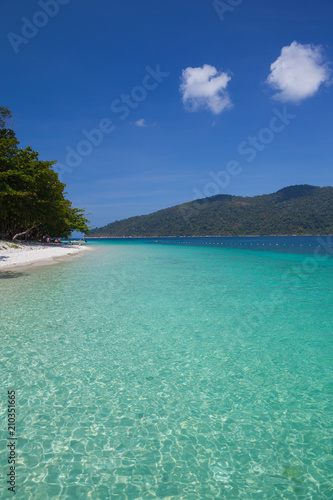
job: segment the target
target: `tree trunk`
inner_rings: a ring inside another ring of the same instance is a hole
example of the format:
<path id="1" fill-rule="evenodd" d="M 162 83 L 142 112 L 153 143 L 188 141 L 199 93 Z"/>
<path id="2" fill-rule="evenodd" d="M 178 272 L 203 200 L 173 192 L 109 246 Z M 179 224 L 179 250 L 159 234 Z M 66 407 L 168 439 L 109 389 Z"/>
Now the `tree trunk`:
<path id="1" fill-rule="evenodd" d="M 25 236 L 25 239 L 27 239 L 28 234 L 34 229 L 38 226 L 36 225 L 33 226 L 27 230 L 23 232 L 19 233 L 16 234 L 12 239 L 12 241 L 14 241 L 21 236 Z"/>

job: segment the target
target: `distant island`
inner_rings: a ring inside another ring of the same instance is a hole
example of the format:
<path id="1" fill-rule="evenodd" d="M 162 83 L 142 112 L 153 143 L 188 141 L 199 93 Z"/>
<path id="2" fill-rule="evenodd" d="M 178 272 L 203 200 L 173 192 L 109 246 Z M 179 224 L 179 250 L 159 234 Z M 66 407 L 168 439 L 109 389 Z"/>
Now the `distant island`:
<path id="1" fill-rule="evenodd" d="M 161 210 L 148 215 L 137 216 L 114 222 L 102 227 L 90 230 L 87 236 L 96 237 L 129 237 L 178 236 L 238 236 L 261 235 L 292 235 L 333 234 L 333 187 L 319 187 L 308 185 L 297 185 L 287 187 L 272 194 L 249 197 L 226 195 L 218 195 L 193 201 Z"/>

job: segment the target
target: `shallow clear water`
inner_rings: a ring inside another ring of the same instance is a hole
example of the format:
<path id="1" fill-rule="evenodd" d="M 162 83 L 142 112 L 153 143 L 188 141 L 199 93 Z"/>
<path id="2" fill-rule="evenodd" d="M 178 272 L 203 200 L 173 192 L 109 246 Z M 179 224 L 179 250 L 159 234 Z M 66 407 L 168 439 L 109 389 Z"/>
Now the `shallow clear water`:
<path id="1" fill-rule="evenodd" d="M 53 266 L 0 274 L 1 317 L 1 439 L 0 456 L 2 473 L 8 473 L 6 439 L 7 390 L 15 389 L 17 402 L 17 498 L 26 500 L 65 499 L 279 499 L 333 499 L 332 474 L 332 391 L 333 259 L 308 255 L 182 245 L 118 242 L 91 243 L 95 250 L 75 259 Z M 2 474 L 0 489 L 0 498 L 12 498 Z"/>

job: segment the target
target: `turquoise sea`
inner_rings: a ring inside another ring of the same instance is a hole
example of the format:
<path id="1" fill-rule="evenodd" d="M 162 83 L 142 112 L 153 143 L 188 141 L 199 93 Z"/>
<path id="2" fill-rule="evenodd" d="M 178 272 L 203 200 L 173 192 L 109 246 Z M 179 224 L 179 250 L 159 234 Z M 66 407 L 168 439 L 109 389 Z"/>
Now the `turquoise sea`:
<path id="1" fill-rule="evenodd" d="M 333 247 L 318 246 L 317 238 L 191 239 L 180 239 L 88 241 L 93 251 L 57 265 L 0 273 L 1 320 L 1 397 L 0 498 L 14 498 L 7 488 L 8 460 L 7 391 L 16 391 L 16 500 L 76 499 L 124 500 L 141 499 L 269 499 L 333 499 L 332 407 Z"/>

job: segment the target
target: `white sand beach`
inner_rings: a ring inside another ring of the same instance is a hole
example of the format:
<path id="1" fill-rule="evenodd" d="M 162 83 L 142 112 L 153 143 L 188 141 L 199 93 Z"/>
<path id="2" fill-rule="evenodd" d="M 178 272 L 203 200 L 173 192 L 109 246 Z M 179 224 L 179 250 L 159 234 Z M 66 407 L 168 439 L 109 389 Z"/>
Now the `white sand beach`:
<path id="1" fill-rule="evenodd" d="M 0 240 L 0 271 L 26 266 L 33 266 L 55 264 L 61 259 L 82 254 L 83 252 L 91 250 L 91 247 L 65 244 L 66 243 L 54 244 L 48 244 L 29 242 L 11 242 Z"/>

